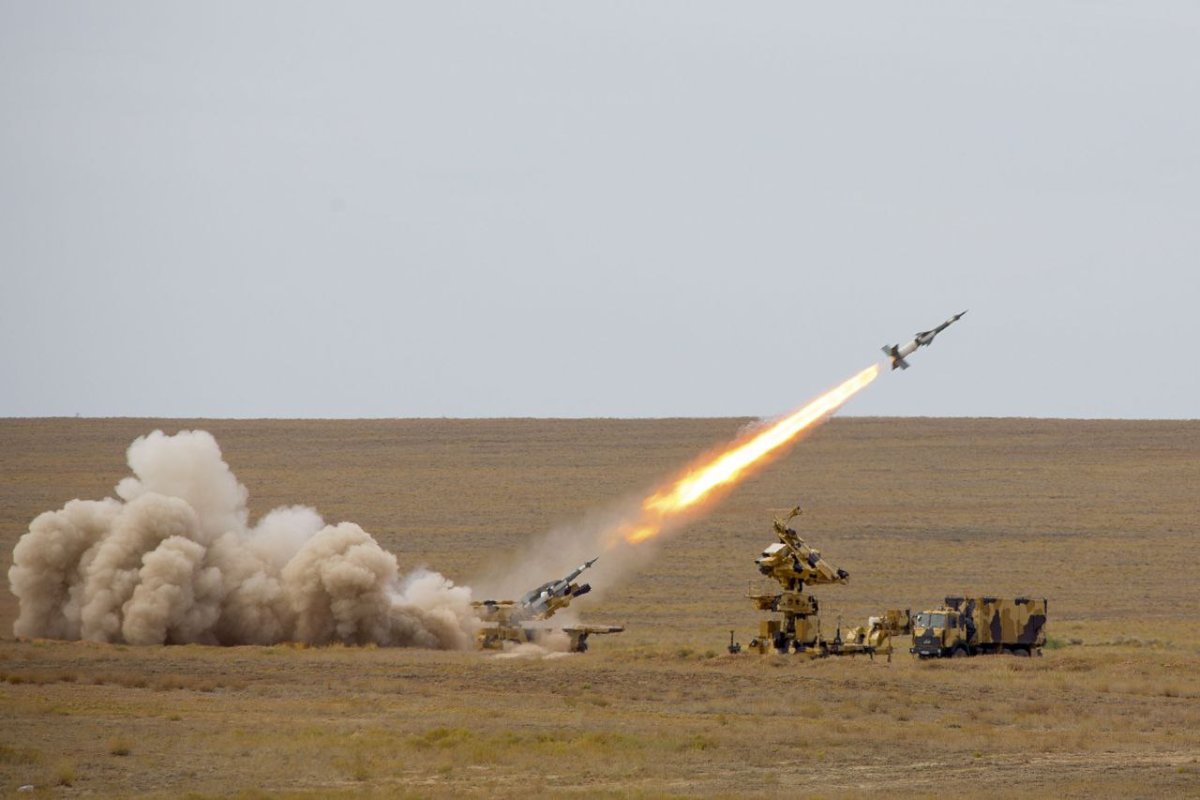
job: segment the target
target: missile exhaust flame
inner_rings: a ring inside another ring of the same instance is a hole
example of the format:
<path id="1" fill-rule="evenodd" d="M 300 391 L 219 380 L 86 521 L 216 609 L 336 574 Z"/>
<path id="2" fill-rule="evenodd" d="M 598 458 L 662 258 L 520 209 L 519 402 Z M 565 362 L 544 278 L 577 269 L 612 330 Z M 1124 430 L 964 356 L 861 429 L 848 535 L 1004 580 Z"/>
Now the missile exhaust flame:
<path id="1" fill-rule="evenodd" d="M 653 493 L 642 502 L 640 514 L 636 520 L 620 527 L 608 544 L 610 549 L 624 542 L 630 545 L 636 545 L 656 537 L 672 519 L 700 505 L 718 489 L 736 484 L 752 470 L 813 425 L 834 412 L 857 393 L 871 383 L 879 375 L 879 365 L 873 365 L 766 428 L 736 442 L 691 468 L 671 485 Z"/>

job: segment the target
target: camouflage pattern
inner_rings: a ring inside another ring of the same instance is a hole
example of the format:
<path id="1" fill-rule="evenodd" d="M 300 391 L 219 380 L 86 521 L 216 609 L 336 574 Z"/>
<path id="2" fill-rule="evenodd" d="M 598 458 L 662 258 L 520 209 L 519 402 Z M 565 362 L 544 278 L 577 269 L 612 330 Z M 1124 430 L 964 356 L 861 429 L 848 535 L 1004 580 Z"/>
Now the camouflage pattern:
<path id="1" fill-rule="evenodd" d="M 1014 599 L 948 596 L 940 609 L 918 613 L 913 622 L 913 638 L 910 652 L 922 657 L 958 656 L 985 653 L 1011 652 L 1023 655 L 1040 654 L 1045 642 L 1045 625 L 1047 617 L 1047 603 L 1045 599 L 1023 597 Z"/>
<path id="2" fill-rule="evenodd" d="M 751 591 L 747 594 L 759 611 L 782 614 L 782 618 L 761 621 L 758 636 L 750 642 L 749 648 L 761 653 L 776 652 L 801 652 L 827 649 L 821 638 L 818 603 L 815 597 L 804 592 L 805 585 L 848 583 L 848 573 L 833 566 L 823 559 L 818 551 L 808 546 L 788 524 L 802 510 L 796 506 L 785 519 L 775 519 L 774 530 L 780 541 L 767 547 L 755 562 L 761 574 L 773 579 L 782 587 L 782 591 Z"/>

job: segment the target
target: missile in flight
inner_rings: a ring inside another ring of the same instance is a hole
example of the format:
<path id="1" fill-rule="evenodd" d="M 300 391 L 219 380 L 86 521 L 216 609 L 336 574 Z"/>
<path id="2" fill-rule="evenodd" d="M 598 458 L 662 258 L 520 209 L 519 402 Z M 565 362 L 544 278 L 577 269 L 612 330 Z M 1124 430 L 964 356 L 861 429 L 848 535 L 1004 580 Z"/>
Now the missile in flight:
<path id="1" fill-rule="evenodd" d="M 968 312 L 964 311 L 955 315 L 933 329 L 916 333 L 914 339 L 903 345 L 886 345 L 882 347 L 882 351 L 889 356 L 892 369 L 907 369 L 909 365 L 905 359 L 919 348 L 930 345 L 937 335 L 959 319 Z"/>

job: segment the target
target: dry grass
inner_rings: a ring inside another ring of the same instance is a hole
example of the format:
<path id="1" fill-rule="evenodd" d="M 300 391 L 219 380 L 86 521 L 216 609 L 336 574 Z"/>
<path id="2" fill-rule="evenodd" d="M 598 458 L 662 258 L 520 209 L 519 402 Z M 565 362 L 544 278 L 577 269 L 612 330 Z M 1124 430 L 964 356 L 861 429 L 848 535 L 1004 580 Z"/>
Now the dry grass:
<path id="1" fill-rule="evenodd" d="M 627 634 L 596 638 L 588 655 L 547 661 L 499 660 L 479 654 L 344 648 L 139 648 L 56 642 L 0 642 L 0 790 L 26 784 L 97 795 L 482 797 L 569 794 L 604 797 L 821 795 L 1194 796 L 1200 777 L 1200 605 L 1195 487 L 1200 486 L 1200 423 L 846 419 L 836 420 L 733 493 L 710 515 L 665 544 L 640 577 L 578 604 L 588 620 L 627 623 Z M 425 563 L 467 582 L 485 562 L 553 526 L 646 488 L 740 428 L 739 420 L 582 421 L 169 422 L 168 431 L 199 425 L 215 432 L 258 513 L 280 503 L 309 502 L 332 520 L 358 520 L 410 567 Z M 730 657 L 723 650 L 731 627 L 748 640 L 758 619 L 743 595 L 755 555 L 771 540 L 770 519 L 800 497 L 810 506 L 802 531 L 852 582 L 820 592 L 826 625 L 857 624 L 879 608 L 929 604 L 952 592 L 1035 593 L 1050 598 L 1052 645 L 1044 658 L 987 657 L 951 663 Z M 164 423 L 134 420 L 0 420 L 0 549 L 5 558 L 33 515 L 76 496 L 103 497 L 124 473 L 122 454 L 132 438 Z M 0 591 L 0 630 L 10 630 L 16 603 Z"/>
<path id="2" fill-rule="evenodd" d="M 76 779 L 76 771 L 74 766 L 71 762 L 62 761 L 56 766 L 54 776 L 54 785 L 58 786 L 67 787 L 73 786 Z"/>

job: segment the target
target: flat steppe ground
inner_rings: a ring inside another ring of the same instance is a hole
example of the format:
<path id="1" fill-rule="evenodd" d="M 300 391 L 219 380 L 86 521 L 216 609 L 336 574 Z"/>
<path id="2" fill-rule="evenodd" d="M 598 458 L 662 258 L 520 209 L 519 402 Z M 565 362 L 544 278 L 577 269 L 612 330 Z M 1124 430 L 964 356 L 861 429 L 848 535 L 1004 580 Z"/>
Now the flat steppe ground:
<path id="1" fill-rule="evenodd" d="M 585 621 L 627 624 L 627 633 L 593 639 L 591 653 L 544 659 L 407 649 L 183 646 L 150 648 L 13 639 L 16 599 L 0 589 L 0 788 L 66 796 L 367 795 L 429 797 L 545 796 L 885 796 L 1200 797 L 1200 422 L 837 418 L 824 425 L 656 549 L 641 573 L 575 604 Z M 645 493 L 746 426 L 740 419 L 260 421 L 0 419 L 0 565 L 7 571 L 13 546 L 35 515 L 76 497 L 103 498 L 126 472 L 123 452 L 135 436 L 154 430 L 208 429 L 250 494 L 253 516 L 284 503 L 312 504 L 330 521 L 355 520 L 397 556 L 403 569 L 426 565 L 462 583 L 548 531 Z M 797 526 L 802 536 L 852 577 L 847 585 L 817 588 L 826 630 L 889 607 L 928 608 L 952 593 L 1046 596 L 1051 644 L 1042 658 L 999 656 L 917 663 L 909 657 L 824 659 L 725 654 L 730 629 L 745 643 L 760 619 L 745 595 L 757 554 L 772 541 L 771 520 L 802 498 L 808 510 Z"/>

